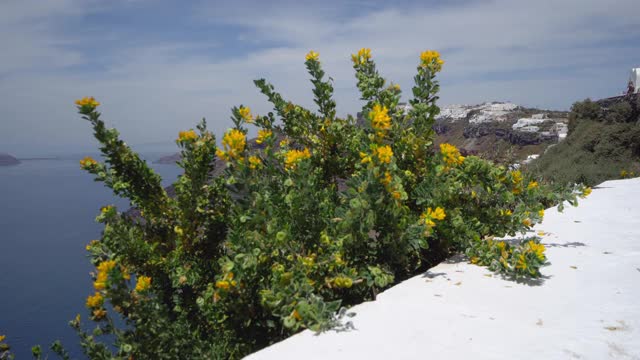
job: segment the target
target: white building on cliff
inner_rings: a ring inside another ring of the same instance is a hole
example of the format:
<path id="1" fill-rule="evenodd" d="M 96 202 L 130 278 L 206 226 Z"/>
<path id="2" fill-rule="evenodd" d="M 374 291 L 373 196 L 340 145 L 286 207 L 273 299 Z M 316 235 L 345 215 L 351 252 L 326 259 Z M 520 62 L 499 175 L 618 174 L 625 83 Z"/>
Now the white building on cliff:
<path id="1" fill-rule="evenodd" d="M 640 91 L 640 68 L 633 68 L 630 75 L 629 82 L 633 84 L 634 88 L 634 93 L 639 93 Z"/>

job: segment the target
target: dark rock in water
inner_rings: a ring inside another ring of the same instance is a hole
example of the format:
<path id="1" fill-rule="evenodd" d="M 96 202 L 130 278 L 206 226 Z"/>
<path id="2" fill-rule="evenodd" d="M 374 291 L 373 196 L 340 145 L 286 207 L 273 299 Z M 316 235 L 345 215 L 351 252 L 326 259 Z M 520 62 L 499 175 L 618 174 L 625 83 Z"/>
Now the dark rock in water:
<path id="1" fill-rule="evenodd" d="M 155 164 L 168 164 L 175 165 L 176 163 L 177 162 L 181 160 L 181 156 L 180 153 L 175 153 L 175 154 L 164 156 L 152 162 Z"/>
<path id="2" fill-rule="evenodd" d="M 20 161 L 11 155 L 10 155 L 6 153 L 0 153 L 0 166 L 5 166 L 16 165 L 20 164 Z"/>

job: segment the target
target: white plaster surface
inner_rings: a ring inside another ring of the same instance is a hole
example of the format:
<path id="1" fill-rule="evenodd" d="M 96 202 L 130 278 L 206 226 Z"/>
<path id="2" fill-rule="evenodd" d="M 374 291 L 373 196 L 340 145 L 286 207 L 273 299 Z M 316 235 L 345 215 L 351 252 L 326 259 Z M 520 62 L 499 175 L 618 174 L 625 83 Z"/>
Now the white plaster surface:
<path id="1" fill-rule="evenodd" d="M 471 111 L 477 111 L 469 120 L 470 123 L 480 123 L 496 121 L 504 121 L 506 115 L 518 108 L 518 104 L 508 103 L 501 103 L 486 103 L 475 105 L 462 105 L 456 104 L 443 107 L 436 119 L 448 119 L 454 122 L 466 118 Z"/>
<path id="2" fill-rule="evenodd" d="M 357 313 L 351 320 L 356 330 L 344 332 L 329 331 L 319 335 L 305 331 L 247 357 L 251 360 L 292 359 L 591 359 L 640 359 L 640 178 L 604 182 L 576 208 L 570 206 L 560 215 L 555 208 L 547 210 L 544 222 L 536 227 L 536 231 L 543 230 L 547 233 L 542 236 L 551 265 L 541 270 L 546 277 L 541 284 L 518 283 L 498 277 L 486 269 L 454 258 L 397 285 L 380 294 L 376 300 L 355 306 L 350 311 Z"/>

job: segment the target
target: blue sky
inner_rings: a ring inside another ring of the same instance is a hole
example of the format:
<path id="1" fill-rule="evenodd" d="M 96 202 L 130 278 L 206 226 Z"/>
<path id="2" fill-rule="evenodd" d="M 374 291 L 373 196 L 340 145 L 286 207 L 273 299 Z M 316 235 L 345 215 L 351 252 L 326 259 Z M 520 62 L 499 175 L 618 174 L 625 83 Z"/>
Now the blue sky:
<path id="1" fill-rule="evenodd" d="M 624 90 L 630 68 L 640 66 L 640 23 L 637 0 L 518 0 L 464 1 L 271 1 L 67 0 L 0 0 L 0 150 L 24 156 L 96 149 L 89 127 L 75 114 L 73 99 L 93 94 L 103 103 L 101 109 L 109 125 L 117 127 L 127 142 L 143 149 L 150 144 L 170 145 L 178 131 L 192 127 L 204 116 L 217 135 L 230 125 L 229 108 L 243 103 L 261 114 L 271 109 L 253 85 L 252 79 L 267 77 L 287 99 L 312 107 L 312 97 L 303 62 L 306 51 L 316 49 L 328 74 L 334 78 L 339 114 L 354 113 L 360 107 L 349 56 L 361 47 L 370 47 L 383 75 L 409 90 L 420 51 L 437 48 L 446 62 L 441 77 L 441 104 L 511 101 L 524 105 L 566 110 L 577 99 L 613 96 Z"/>

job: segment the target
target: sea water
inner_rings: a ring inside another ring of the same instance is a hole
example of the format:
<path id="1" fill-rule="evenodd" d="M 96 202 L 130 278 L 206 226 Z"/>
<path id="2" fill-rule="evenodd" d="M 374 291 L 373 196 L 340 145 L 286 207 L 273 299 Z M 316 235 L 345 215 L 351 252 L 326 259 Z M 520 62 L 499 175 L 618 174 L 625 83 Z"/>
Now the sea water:
<path id="1" fill-rule="evenodd" d="M 85 330 L 94 328 L 94 324 L 87 320 L 86 297 L 94 292 L 89 274 L 93 269 L 89 261 L 85 247 L 87 243 L 100 237 L 102 226 L 94 221 L 102 206 L 112 204 L 124 211 L 130 207 L 128 201 L 114 196 L 101 182 L 95 182 L 92 175 L 80 170 L 77 158 L 52 160 L 27 160 L 16 166 L 0 167 L 0 335 L 6 335 L 5 341 L 12 347 L 17 359 L 31 359 L 31 346 L 40 344 L 45 351 L 53 340 L 60 340 L 74 358 L 84 358 L 75 332 L 67 323 L 80 313 Z M 173 183 L 181 172 L 179 166 L 152 164 L 153 168 L 162 176 L 164 187 Z"/>

